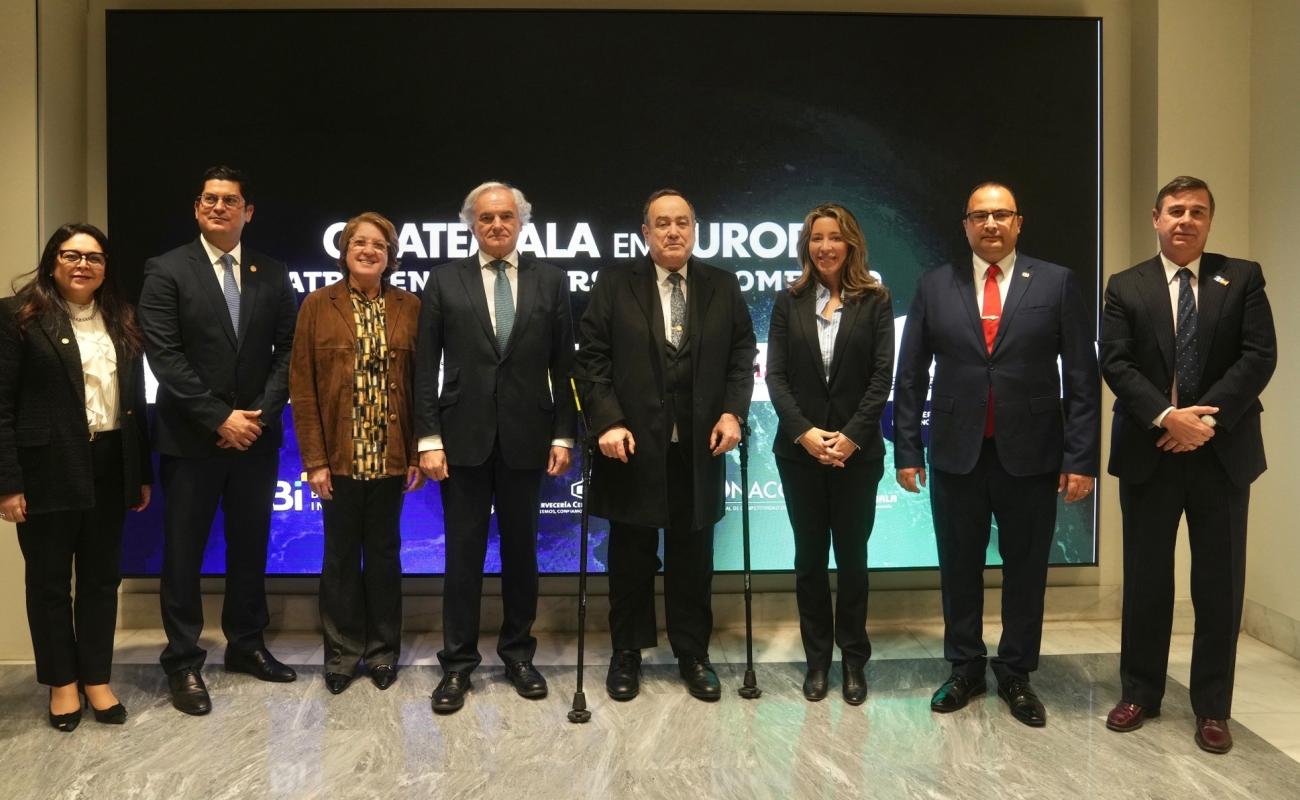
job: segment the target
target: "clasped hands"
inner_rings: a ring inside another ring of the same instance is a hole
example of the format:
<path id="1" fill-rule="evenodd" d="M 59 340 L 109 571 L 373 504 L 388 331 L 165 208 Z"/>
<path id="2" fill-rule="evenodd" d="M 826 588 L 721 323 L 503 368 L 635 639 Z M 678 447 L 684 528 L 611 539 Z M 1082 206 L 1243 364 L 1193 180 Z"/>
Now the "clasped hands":
<path id="1" fill-rule="evenodd" d="M 847 459 L 857 451 L 858 446 L 840 431 L 827 431 L 813 426 L 801 436 L 798 441 L 808 454 L 822 464 L 843 469 Z"/>
<path id="2" fill-rule="evenodd" d="M 1219 408 L 1211 406 L 1192 406 L 1172 409 L 1165 416 L 1161 423 L 1164 431 L 1155 444 L 1163 451 L 1178 453 L 1189 452 L 1200 447 L 1214 437 L 1215 429 L 1200 419 L 1207 415 L 1212 417 L 1219 412 Z"/>
<path id="3" fill-rule="evenodd" d="M 598 446 L 603 456 L 626 463 L 636 450 L 636 439 L 628 428 L 619 423 L 605 430 L 598 439 Z M 741 429 L 738 417 L 729 412 L 724 412 L 715 424 L 709 434 L 708 445 L 712 456 L 719 456 L 735 448 L 741 438 Z"/>
<path id="4" fill-rule="evenodd" d="M 224 449 L 230 449 L 247 450 L 256 440 L 261 435 L 263 426 L 260 420 L 262 413 L 261 409 L 253 411 L 234 409 L 217 430 L 218 437 L 217 446 Z"/>

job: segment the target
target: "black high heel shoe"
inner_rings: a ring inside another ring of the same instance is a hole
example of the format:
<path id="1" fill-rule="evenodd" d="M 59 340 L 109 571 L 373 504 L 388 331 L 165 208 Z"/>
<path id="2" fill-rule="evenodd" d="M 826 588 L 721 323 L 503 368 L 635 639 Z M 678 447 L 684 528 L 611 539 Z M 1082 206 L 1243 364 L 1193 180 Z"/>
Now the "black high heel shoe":
<path id="1" fill-rule="evenodd" d="M 95 721 L 102 724 L 108 724 L 119 725 L 124 724 L 127 718 L 127 711 L 123 704 L 119 702 L 108 708 L 102 710 L 94 707 L 85 694 L 85 686 L 79 683 L 79 690 L 87 706 L 91 708 Z"/>
<path id="2" fill-rule="evenodd" d="M 49 724 L 58 731 L 69 733 L 75 730 L 78 726 L 82 717 L 81 696 L 78 696 L 79 703 L 78 707 L 75 711 L 64 714 L 54 714 L 51 710 L 48 714 Z M 52 700 L 52 688 L 50 688 L 50 695 Z"/>

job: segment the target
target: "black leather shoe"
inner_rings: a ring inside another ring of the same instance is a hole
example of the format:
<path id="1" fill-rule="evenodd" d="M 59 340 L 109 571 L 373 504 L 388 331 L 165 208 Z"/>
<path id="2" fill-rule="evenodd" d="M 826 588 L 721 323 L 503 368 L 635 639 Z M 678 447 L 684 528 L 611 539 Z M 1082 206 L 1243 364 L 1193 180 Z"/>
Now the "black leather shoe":
<path id="1" fill-rule="evenodd" d="M 373 683 L 379 690 L 386 690 L 392 686 L 396 679 L 397 675 L 397 670 L 395 666 L 389 665 L 379 665 L 370 668 L 370 676 Z"/>
<path id="2" fill-rule="evenodd" d="M 686 684 L 689 693 L 698 699 L 711 702 L 719 699 L 721 695 L 720 683 L 716 673 L 707 658 L 688 656 L 679 659 L 679 672 Z"/>
<path id="3" fill-rule="evenodd" d="M 932 712 L 947 713 L 956 711 L 966 706 L 971 698 L 983 694 L 987 691 L 987 685 L 983 678 L 974 679 L 959 675 L 953 675 L 932 695 L 931 706 Z"/>
<path id="4" fill-rule="evenodd" d="M 1023 724 L 1033 727 L 1042 727 L 1046 725 L 1046 710 L 1027 680 L 1013 677 L 999 682 L 998 694 L 1008 705 L 1012 716 Z"/>
<path id="5" fill-rule="evenodd" d="M 513 685 L 517 693 L 523 698 L 536 699 L 547 697 L 548 689 L 545 679 L 529 660 L 505 664 L 505 675 Z"/>
<path id="6" fill-rule="evenodd" d="M 472 688 L 469 674 L 455 671 L 450 671 L 445 674 L 433 693 L 431 700 L 432 710 L 437 714 L 451 714 L 463 707 L 466 693 Z"/>
<path id="7" fill-rule="evenodd" d="M 168 675 L 168 682 L 173 706 L 184 713 L 197 716 L 209 713 L 212 707 L 209 694 L 198 670 L 189 668 Z"/>
<path id="8" fill-rule="evenodd" d="M 55 714 L 51 711 L 48 712 L 48 716 L 49 724 L 54 728 L 62 732 L 72 732 L 78 727 L 82 717 L 81 695 L 78 695 L 78 707 L 75 711 L 64 714 Z"/>
<path id="9" fill-rule="evenodd" d="M 844 663 L 842 667 L 842 693 L 845 701 L 851 705 L 860 705 L 865 701 L 868 691 L 868 686 L 865 675 L 864 665 L 856 665 Z"/>
<path id="10" fill-rule="evenodd" d="M 806 673 L 802 688 L 804 697 L 808 700 L 815 702 L 824 699 L 828 692 L 828 670 L 809 668 Z"/>
<path id="11" fill-rule="evenodd" d="M 225 658 L 226 671 L 249 674 L 263 681 L 276 682 L 293 682 L 296 678 L 296 672 L 290 667 L 277 660 L 264 646 L 251 651 L 237 650 L 227 650 Z"/>
<path id="12" fill-rule="evenodd" d="M 353 680 L 353 676 L 347 674 L 326 672 L 324 676 L 325 685 L 330 693 L 336 695 L 340 694 L 347 689 L 350 684 Z"/>
<path id="13" fill-rule="evenodd" d="M 625 701 L 636 697 L 639 692 L 639 683 L 641 660 L 641 652 L 634 650 L 614 650 L 607 673 L 606 686 L 608 695 L 613 699 L 619 701 Z"/>

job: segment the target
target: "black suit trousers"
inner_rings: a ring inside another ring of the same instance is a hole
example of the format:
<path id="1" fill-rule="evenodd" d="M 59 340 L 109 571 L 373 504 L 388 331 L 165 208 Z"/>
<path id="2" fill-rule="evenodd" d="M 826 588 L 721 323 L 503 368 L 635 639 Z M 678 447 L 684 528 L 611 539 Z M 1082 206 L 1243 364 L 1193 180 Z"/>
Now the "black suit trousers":
<path id="1" fill-rule="evenodd" d="M 830 669 L 834 645 L 839 645 L 844 663 L 863 665 L 871 656 L 871 646 L 866 628 L 868 597 L 867 543 L 874 524 L 877 487 L 883 473 L 883 457 L 857 462 L 855 454 L 842 469 L 778 456 L 776 460 L 795 543 L 796 597 L 807 664 L 810 668 Z M 833 545 L 837 571 L 837 594 L 833 613 L 828 568 L 828 553 Z"/>
<path id="2" fill-rule="evenodd" d="M 1050 546 L 1054 535 L 1059 473 L 1013 477 L 1002 467 L 993 438 L 985 440 L 973 471 L 959 475 L 932 468 L 930 478 L 932 514 L 937 540 L 945 630 L 945 658 L 952 664 L 954 673 L 974 678 L 983 677 L 986 666 L 986 651 L 982 634 L 983 602 L 983 575 L 992 519 L 996 518 L 1003 575 L 1001 619 L 1004 630 L 992 666 L 999 681 L 1012 677 L 1026 678 L 1037 668 L 1040 649 L 1044 602 Z"/>
<path id="3" fill-rule="evenodd" d="M 1209 445 L 1185 454 L 1163 454 L 1151 478 L 1140 483 L 1120 480 L 1120 500 L 1123 517 L 1124 588 L 1121 663 L 1122 700 L 1151 708 L 1160 707 L 1165 688 L 1174 600 L 1174 552 L 1179 520 L 1186 513 L 1191 554 L 1191 594 L 1196 615 L 1189 691 L 1195 715 L 1221 720 L 1230 717 L 1237 643 L 1244 598 L 1249 488 L 1234 485 Z"/>
<path id="4" fill-rule="evenodd" d="M 402 613 L 400 545 L 400 520 L 403 501 L 404 476 L 393 476 L 361 481 L 348 476 L 331 475 L 333 500 L 322 500 L 324 550 L 320 580 L 319 603 L 324 642 L 325 672 L 352 675 L 361 659 L 371 668 L 382 665 L 396 666 L 400 652 Z"/>
<path id="5" fill-rule="evenodd" d="M 531 632 L 537 613 L 538 575 L 536 546 L 542 469 L 510 469 L 502 456 L 498 442 L 485 464 L 474 466 L 450 465 L 448 477 L 440 483 L 443 507 L 446 562 L 443 603 L 444 647 L 437 655 L 444 671 L 471 672 L 482 661 L 478 649 L 483 571 L 487 548 L 490 516 L 495 502 L 500 544 L 503 619 L 498 634 L 497 654 L 507 663 L 533 660 L 537 643 Z"/>
<path id="6" fill-rule="evenodd" d="M 253 451 L 210 457 L 161 456 L 161 483 L 165 501 L 163 562 L 160 586 L 162 621 L 169 641 L 159 660 L 168 674 L 187 668 L 201 669 L 207 653 L 198 642 L 204 624 L 200 580 L 203 557 L 218 505 L 223 513 L 226 550 L 225 591 L 221 624 L 229 649 L 248 651 L 264 647 L 263 633 L 269 622 L 265 591 L 265 572 L 272 505 L 275 492 L 279 455 L 274 447 Z"/>
<path id="7" fill-rule="evenodd" d="M 125 510 L 123 499 L 122 436 L 115 431 L 91 444 L 95 505 L 89 509 L 30 514 L 16 529 L 25 564 L 26 603 L 39 683 L 58 687 L 76 681 L 98 685 L 110 681 L 120 576 L 120 547 Z M 70 592 L 74 561 L 76 568 L 75 602 Z"/>
<path id="8" fill-rule="evenodd" d="M 670 523 L 664 530 L 664 592 L 667 635 L 674 656 L 707 658 L 712 629 L 711 584 L 713 572 L 713 525 L 700 529 L 692 528 L 693 500 L 693 471 L 688 444 L 670 444 L 667 453 L 667 489 Z M 636 650 L 658 646 L 655 601 L 655 577 L 661 565 L 658 557 L 659 531 L 655 528 L 610 521 L 608 560 L 612 646 L 616 650 Z"/>

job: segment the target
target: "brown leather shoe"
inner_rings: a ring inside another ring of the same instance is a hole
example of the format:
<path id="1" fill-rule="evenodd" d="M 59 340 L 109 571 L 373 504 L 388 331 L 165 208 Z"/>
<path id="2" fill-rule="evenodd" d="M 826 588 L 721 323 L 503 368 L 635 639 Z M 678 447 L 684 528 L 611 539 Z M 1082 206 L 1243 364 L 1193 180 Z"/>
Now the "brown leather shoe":
<path id="1" fill-rule="evenodd" d="M 1141 727 L 1146 719 L 1152 719 L 1160 716 L 1160 707 L 1148 708 L 1136 704 L 1125 702 L 1120 702 L 1109 712 L 1106 722 L 1107 729 L 1123 733 L 1135 731 Z"/>
<path id="2" fill-rule="evenodd" d="M 1201 749 L 1211 753 L 1220 754 L 1226 753 L 1233 747 L 1233 740 L 1227 724 L 1227 720 L 1220 720 L 1197 717 L 1197 728 L 1195 736 L 1195 742 Z"/>

